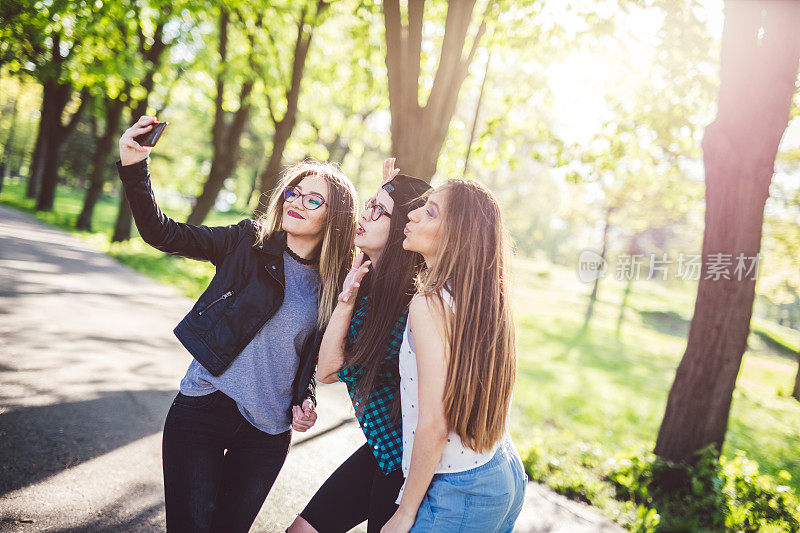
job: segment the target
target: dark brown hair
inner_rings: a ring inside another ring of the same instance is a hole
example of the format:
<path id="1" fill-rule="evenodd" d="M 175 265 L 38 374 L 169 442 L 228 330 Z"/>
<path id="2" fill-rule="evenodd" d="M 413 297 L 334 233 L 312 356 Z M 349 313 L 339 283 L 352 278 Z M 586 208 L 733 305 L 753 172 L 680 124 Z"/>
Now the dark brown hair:
<path id="1" fill-rule="evenodd" d="M 364 373 L 358 379 L 354 397 L 359 402 L 357 412 L 361 412 L 374 387 L 395 324 L 401 314 L 407 307 L 414 292 L 414 280 L 424 262 L 420 254 L 405 250 L 402 245 L 405 236 L 403 231 L 409 220 L 408 213 L 424 203 L 422 198 L 415 198 L 404 203 L 396 202 L 392 213 L 388 239 L 378 262 L 365 277 L 359 290 L 357 302 L 363 295 L 368 295 L 369 309 L 355 343 L 345 351 L 345 367 L 354 367 Z M 398 420 L 400 415 L 400 395 L 396 394 L 392 408 L 392 420 Z"/>

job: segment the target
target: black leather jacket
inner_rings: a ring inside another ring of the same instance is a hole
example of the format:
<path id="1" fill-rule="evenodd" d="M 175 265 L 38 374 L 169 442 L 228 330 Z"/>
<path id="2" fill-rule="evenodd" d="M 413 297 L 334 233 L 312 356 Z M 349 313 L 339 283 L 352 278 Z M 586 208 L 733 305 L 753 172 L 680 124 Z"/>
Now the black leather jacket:
<path id="1" fill-rule="evenodd" d="M 211 227 L 179 223 L 166 216 L 158 206 L 153 195 L 146 159 L 139 163 L 123 166 L 117 161 L 117 168 L 139 232 L 145 242 L 163 252 L 211 262 L 217 270 L 208 287 L 173 332 L 197 361 L 215 376 L 221 375 L 281 305 L 285 294 L 283 260 L 286 236 L 284 232 L 278 232 L 262 244 L 254 247 L 257 227 L 253 220 L 245 219 L 235 225 Z M 314 372 L 323 332 L 316 328 L 303 344 L 293 390 L 293 405 L 300 405 L 308 397 L 316 404 L 314 392 Z"/>

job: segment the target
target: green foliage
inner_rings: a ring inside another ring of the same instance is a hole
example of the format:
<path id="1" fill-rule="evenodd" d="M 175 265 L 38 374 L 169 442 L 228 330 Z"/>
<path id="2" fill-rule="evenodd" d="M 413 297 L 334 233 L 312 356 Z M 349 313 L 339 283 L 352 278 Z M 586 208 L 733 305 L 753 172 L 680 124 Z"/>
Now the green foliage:
<path id="1" fill-rule="evenodd" d="M 630 526 L 632 530 L 646 532 L 667 531 L 672 532 L 721 531 L 797 531 L 800 526 L 800 501 L 790 487 L 758 472 L 758 464 L 748 459 L 744 452 L 738 450 L 733 460 L 719 459 L 715 447 L 711 446 L 698 452 L 696 462 L 692 465 L 671 462 L 647 452 L 625 459 L 606 473 L 606 479 L 614 486 L 616 499 L 634 503 L 637 509 L 636 519 Z M 790 479 L 787 471 L 780 473 L 784 481 Z"/>
<path id="2" fill-rule="evenodd" d="M 651 453 L 648 448 L 640 447 L 637 453 L 608 456 L 600 443 L 588 443 L 566 439 L 554 448 L 540 443 L 527 449 L 523 457 L 526 470 L 531 479 L 547 484 L 553 490 L 572 499 L 596 506 L 629 530 L 644 533 L 667 532 L 754 532 L 759 531 L 796 532 L 800 526 L 800 502 L 795 491 L 787 484 L 791 479 L 789 472 L 781 471 L 776 478 L 759 473 L 757 463 L 748 459 L 743 451 L 737 451 L 732 459 L 720 458 L 713 447 L 700 451 L 694 465 L 669 462 Z"/>

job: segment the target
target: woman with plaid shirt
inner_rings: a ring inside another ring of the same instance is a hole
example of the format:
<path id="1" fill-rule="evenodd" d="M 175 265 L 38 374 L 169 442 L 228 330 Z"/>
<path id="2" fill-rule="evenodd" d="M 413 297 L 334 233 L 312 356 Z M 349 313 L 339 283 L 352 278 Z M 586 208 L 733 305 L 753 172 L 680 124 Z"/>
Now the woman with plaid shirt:
<path id="1" fill-rule="evenodd" d="M 287 531 L 291 533 L 306 532 L 344 532 L 367 520 L 368 532 L 378 532 L 398 508 L 394 501 L 403 483 L 402 462 L 402 427 L 400 407 L 398 356 L 406 323 L 409 302 L 414 291 L 414 279 L 422 265 L 421 255 L 403 250 L 404 229 L 409 220 L 407 214 L 425 201 L 420 197 L 431 188 L 425 181 L 401 174 L 394 167 L 394 159 L 387 159 L 383 166 L 383 183 L 377 192 L 367 201 L 356 232 L 355 245 L 362 249 L 346 279 L 320 348 L 317 376 L 324 383 L 343 381 L 353 402 L 359 424 L 367 441 L 329 477 Z"/>

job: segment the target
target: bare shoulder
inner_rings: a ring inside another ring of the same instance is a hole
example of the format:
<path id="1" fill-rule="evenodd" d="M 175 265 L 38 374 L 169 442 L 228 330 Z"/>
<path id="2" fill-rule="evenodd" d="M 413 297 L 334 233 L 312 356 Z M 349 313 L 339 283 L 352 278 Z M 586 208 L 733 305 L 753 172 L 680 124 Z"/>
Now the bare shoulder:
<path id="1" fill-rule="evenodd" d="M 414 333 L 438 333 L 438 336 L 443 337 L 446 326 L 447 318 L 446 313 L 451 312 L 438 296 L 430 295 L 416 294 L 410 303 L 409 310 L 409 321 L 411 328 Z"/>

